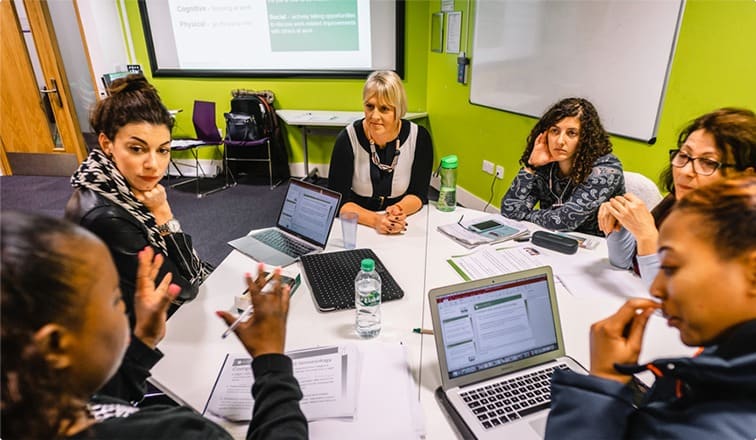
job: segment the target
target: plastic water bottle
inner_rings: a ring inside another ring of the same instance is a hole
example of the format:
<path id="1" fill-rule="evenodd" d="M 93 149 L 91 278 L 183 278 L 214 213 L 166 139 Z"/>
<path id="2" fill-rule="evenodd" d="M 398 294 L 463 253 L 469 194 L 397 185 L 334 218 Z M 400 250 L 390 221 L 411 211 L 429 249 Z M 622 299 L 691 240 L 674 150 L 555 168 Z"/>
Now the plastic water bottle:
<path id="1" fill-rule="evenodd" d="M 361 269 L 355 279 L 355 305 L 356 313 L 355 332 L 361 337 L 366 339 L 375 337 L 380 333 L 381 327 L 381 313 L 380 309 L 381 301 L 381 280 L 379 275 L 375 271 L 375 262 L 371 259 L 363 259 L 361 262 Z"/>
<path id="2" fill-rule="evenodd" d="M 456 206 L 456 179 L 457 175 L 458 159 L 456 155 L 444 156 L 441 160 L 440 173 L 440 187 L 437 208 L 441 211 L 454 211 Z"/>

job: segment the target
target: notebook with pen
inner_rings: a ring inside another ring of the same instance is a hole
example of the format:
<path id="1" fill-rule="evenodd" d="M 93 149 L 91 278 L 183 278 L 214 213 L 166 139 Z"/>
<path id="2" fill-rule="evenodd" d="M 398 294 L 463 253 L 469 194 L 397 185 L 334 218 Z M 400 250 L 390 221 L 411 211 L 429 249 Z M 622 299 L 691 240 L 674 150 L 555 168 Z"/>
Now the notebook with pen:
<path id="1" fill-rule="evenodd" d="M 550 404 L 550 380 L 554 370 L 563 368 L 585 373 L 584 368 L 565 354 L 552 271 L 550 267 L 546 266 L 434 289 L 428 293 L 442 383 L 440 394 L 444 406 L 450 408 L 464 422 L 464 428 L 480 439 L 493 438 L 538 439 L 543 437 Z"/>
<path id="2" fill-rule="evenodd" d="M 340 193 L 298 179 L 291 179 L 280 210 L 276 226 L 256 231 L 251 234 L 229 242 L 231 246 L 256 260 L 272 266 L 286 266 L 298 260 L 301 256 L 321 251 L 325 248 L 341 199 Z"/>

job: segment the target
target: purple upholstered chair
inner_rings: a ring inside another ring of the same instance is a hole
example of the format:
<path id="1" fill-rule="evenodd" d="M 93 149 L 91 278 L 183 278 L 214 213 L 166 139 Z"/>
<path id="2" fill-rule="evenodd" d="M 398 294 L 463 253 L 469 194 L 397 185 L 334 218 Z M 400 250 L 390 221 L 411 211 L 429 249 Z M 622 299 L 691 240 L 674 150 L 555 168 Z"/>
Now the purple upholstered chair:
<path id="1" fill-rule="evenodd" d="M 225 184 L 207 191 L 200 192 L 200 172 L 203 177 L 208 177 L 199 162 L 198 155 L 198 149 L 202 147 L 213 146 L 219 154 L 220 152 L 220 146 L 223 145 L 223 140 L 217 126 L 215 118 L 215 103 L 213 102 L 195 100 L 194 105 L 192 119 L 197 137 L 193 139 L 176 139 L 172 141 L 171 147 L 172 151 L 190 151 L 194 159 L 195 177 L 170 186 L 177 187 L 192 182 L 196 182 L 196 193 L 198 198 L 211 193 L 228 188 L 228 176 L 224 162 Z M 184 176 L 171 158 L 171 162 L 182 177 Z"/>

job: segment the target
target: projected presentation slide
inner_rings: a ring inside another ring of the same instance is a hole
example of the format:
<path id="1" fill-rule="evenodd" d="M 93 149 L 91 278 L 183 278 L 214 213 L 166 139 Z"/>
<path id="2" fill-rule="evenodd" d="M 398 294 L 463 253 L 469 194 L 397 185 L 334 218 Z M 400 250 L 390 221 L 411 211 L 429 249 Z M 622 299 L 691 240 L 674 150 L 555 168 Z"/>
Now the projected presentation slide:
<path id="1" fill-rule="evenodd" d="M 395 38 L 395 5 L 393 1 L 347 0 L 169 0 L 158 2 L 145 2 L 157 64 L 160 69 L 235 70 L 369 70 L 377 68 L 394 68 L 395 52 L 387 43 L 393 45 Z M 386 42 L 375 47 L 370 36 L 378 32 Z"/>

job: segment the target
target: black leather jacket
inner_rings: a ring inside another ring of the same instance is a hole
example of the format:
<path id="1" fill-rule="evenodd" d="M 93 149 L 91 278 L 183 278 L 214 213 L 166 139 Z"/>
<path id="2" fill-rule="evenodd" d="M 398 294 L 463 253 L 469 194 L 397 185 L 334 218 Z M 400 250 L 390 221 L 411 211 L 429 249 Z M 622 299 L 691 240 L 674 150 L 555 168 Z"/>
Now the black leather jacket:
<path id="1" fill-rule="evenodd" d="M 137 267 L 137 253 L 149 245 L 147 228 L 124 209 L 109 200 L 86 188 L 77 188 L 66 205 L 65 218 L 95 233 L 108 247 L 120 276 L 120 286 L 132 327 L 134 323 L 133 305 Z M 168 272 L 172 273 L 172 282 L 182 288 L 175 305 L 169 311 L 169 316 L 181 302 L 193 299 L 198 294 L 199 282 L 191 283 L 188 279 L 191 275 L 181 268 L 182 260 L 191 261 L 192 249 L 191 237 L 183 233 L 175 233 L 165 239 L 168 252 L 156 280 L 157 284 Z M 157 248 L 154 252 L 161 252 Z"/>

